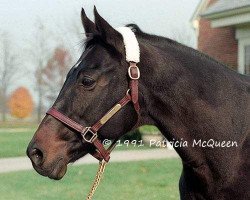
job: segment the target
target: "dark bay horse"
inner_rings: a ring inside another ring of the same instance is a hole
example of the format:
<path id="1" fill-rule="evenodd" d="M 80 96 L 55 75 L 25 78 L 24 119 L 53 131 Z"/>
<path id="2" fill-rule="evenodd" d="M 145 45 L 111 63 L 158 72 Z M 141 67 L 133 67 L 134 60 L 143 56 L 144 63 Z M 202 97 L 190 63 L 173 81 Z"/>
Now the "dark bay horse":
<path id="1" fill-rule="evenodd" d="M 183 169 L 179 184 L 181 199 L 214 199 L 218 200 L 229 199 L 250 199 L 250 163 L 249 159 L 250 151 L 250 77 L 238 74 L 215 60 L 197 51 L 166 38 L 148 34 L 141 31 L 138 26 L 129 24 L 135 34 L 139 43 L 141 55 L 141 60 L 138 64 L 141 74 L 139 81 L 139 101 L 141 108 L 140 113 L 141 117 L 137 127 L 146 124 L 151 124 L 157 126 L 169 141 L 186 141 L 187 145 L 174 147 L 182 159 Z M 105 114 L 115 103 L 121 99 L 128 89 L 128 64 L 125 59 L 125 53 L 122 35 L 118 32 L 101 17 L 95 9 L 95 23 L 89 20 L 82 10 L 82 22 L 87 36 L 86 47 L 78 62 L 69 72 L 59 95 L 53 106 L 65 115 L 84 125 L 93 124 Z M 88 153 L 95 151 L 93 145 L 82 141 L 82 136 L 48 114 L 43 120 L 30 143 L 27 152 L 35 169 L 42 175 L 54 179 L 61 179 L 66 172 L 67 164 L 76 160 Z M 117 139 L 132 129 L 137 120 L 137 115 L 131 103 L 123 108 L 105 125 L 98 132 L 98 139 Z"/>

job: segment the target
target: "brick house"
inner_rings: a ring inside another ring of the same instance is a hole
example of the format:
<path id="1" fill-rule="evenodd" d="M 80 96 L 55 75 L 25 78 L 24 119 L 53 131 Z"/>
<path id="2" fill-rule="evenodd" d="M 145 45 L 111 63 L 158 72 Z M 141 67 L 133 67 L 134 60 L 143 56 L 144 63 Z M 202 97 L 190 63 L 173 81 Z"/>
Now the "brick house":
<path id="1" fill-rule="evenodd" d="M 196 31 L 197 35 L 198 45 L 198 49 L 225 64 L 231 67 L 241 73 L 250 74 L 250 0 L 201 0 L 194 13 L 191 20 L 193 26 Z"/>

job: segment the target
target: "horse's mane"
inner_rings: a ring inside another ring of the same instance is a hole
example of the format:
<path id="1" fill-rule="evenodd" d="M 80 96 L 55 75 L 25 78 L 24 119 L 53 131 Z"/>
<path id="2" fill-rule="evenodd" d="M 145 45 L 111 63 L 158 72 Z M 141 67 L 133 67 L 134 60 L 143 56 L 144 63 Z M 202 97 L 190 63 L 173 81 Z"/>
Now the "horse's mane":
<path id="1" fill-rule="evenodd" d="M 140 29 L 138 25 L 134 24 L 128 24 L 125 26 L 131 28 L 131 29 L 136 35 L 145 39 L 148 39 L 155 42 L 160 42 L 164 41 L 169 43 L 172 44 L 174 44 L 176 45 L 181 44 L 171 39 L 164 37 L 152 34 L 149 34 L 144 32 Z"/>

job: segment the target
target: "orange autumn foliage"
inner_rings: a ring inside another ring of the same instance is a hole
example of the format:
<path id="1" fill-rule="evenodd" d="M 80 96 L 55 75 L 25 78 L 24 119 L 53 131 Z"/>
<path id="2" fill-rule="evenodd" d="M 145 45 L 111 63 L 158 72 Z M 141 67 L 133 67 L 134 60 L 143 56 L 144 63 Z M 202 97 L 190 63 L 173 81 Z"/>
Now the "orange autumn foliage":
<path id="1" fill-rule="evenodd" d="M 22 118 L 20 119 L 27 117 L 32 113 L 34 104 L 33 103 L 32 97 L 29 92 L 25 87 L 20 87 L 14 91 L 11 95 L 8 103 L 11 115 L 18 118 Z"/>

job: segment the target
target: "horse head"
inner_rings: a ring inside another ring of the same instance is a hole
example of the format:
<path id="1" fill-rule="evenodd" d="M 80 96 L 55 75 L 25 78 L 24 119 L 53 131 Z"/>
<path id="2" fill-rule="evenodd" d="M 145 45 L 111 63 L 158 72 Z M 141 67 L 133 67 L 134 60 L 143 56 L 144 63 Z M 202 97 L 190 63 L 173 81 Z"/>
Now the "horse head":
<path id="1" fill-rule="evenodd" d="M 81 15 L 82 23 L 86 33 L 87 38 L 85 50 L 76 64 L 70 70 L 67 76 L 64 84 L 56 100 L 53 105 L 54 108 L 62 113 L 69 118 L 86 127 L 93 124 L 97 121 L 116 103 L 125 95 L 129 87 L 128 68 L 128 63 L 126 63 L 124 45 L 122 35 L 110 25 L 100 16 L 95 7 L 94 11 L 95 19 L 95 23 L 90 20 L 82 9 Z M 46 115 L 34 135 L 27 149 L 27 154 L 31 160 L 33 165 L 37 172 L 44 176 L 54 179 L 61 179 L 66 172 L 68 163 L 75 161 L 88 153 L 92 153 L 96 150 L 93 144 L 87 142 L 82 140 L 82 136 L 72 128 L 59 121 L 52 116 Z M 100 141 L 104 139 L 117 139 L 130 130 L 136 123 L 137 115 L 132 103 L 128 104 L 113 116 L 98 132 L 98 137 Z"/>

